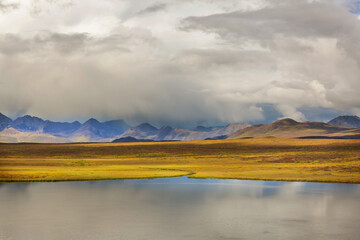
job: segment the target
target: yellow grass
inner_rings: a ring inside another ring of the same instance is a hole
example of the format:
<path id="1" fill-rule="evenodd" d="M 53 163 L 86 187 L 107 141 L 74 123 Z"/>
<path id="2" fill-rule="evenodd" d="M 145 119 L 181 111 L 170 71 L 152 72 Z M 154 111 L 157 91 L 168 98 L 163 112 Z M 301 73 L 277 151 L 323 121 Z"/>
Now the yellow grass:
<path id="1" fill-rule="evenodd" d="M 345 183 L 360 183 L 360 140 L 310 139 L 256 138 L 258 139 L 240 139 L 228 140 L 150 143 L 107 143 L 85 144 L 0 144 L 0 181 L 65 181 L 88 180 L 123 179 L 188 176 L 198 178 L 216 178 L 266 180 L 299 181 L 332 182 Z"/>

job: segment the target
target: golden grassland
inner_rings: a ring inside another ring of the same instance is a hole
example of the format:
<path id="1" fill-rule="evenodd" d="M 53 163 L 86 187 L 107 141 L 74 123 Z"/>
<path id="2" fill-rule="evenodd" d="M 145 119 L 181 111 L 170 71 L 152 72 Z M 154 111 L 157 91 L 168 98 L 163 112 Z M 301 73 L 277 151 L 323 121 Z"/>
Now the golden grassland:
<path id="1" fill-rule="evenodd" d="M 212 178 L 235 179 L 264 180 L 299 181 L 349 183 L 360 183 L 360 140 L 318 139 L 254 138 L 250 139 L 215 140 L 209 141 L 165 142 L 131 143 L 101 143 L 79 144 L 0 144 L 0 182 L 51 181 L 104 180 L 117 179 L 129 179 L 184 176 L 188 175 L 195 178 Z"/>

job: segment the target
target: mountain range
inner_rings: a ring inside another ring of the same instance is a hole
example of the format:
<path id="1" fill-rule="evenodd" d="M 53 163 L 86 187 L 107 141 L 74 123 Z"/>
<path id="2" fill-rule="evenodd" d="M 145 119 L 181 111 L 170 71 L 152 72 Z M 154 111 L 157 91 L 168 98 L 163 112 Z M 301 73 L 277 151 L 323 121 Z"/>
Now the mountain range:
<path id="1" fill-rule="evenodd" d="M 248 124 L 231 124 L 221 127 L 209 127 L 199 126 L 192 130 L 179 128 L 173 128 L 169 126 L 164 126 L 159 129 L 148 123 L 144 123 L 137 126 L 130 126 L 123 120 L 116 120 L 101 122 L 93 118 L 88 120 L 82 124 L 78 121 L 70 122 L 57 122 L 46 120 L 33 116 L 27 115 L 18 118 L 13 121 L 8 117 L 0 113 L 0 142 L 91 142 L 109 142 L 120 138 L 126 141 L 133 141 L 134 139 L 146 141 L 151 140 L 155 141 L 190 140 L 198 140 L 215 137 L 219 135 L 227 135 L 249 126 Z"/>
<path id="2" fill-rule="evenodd" d="M 174 128 L 170 126 L 165 126 L 158 128 L 148 123 L 143 123 L 136 126 L 131 126 L 123 120 L 116 120 L 101 122 L 92 118 L 81 124 L 79 121 L 69 122 L 55 122 L 28 115 L 13 120 L 6 116 L 0 113 L 0 142 L 28 142 L 51 143 L 74 142 L 127 142 L 150 141 L 178 141 L 191 140 L 214 139 L 263 137 L 302 138 L 360 138 L 360 118 L 356 116 L 340 116 L 326 123 L 320 122 L 300 122 L 290 119 L 282 119 L 269 124 L 262 124 L 252 126 L 248 124 L 229 124 L 225 126 L 208 127 L 202 126 L 198 126 L 194 129 Z"/>

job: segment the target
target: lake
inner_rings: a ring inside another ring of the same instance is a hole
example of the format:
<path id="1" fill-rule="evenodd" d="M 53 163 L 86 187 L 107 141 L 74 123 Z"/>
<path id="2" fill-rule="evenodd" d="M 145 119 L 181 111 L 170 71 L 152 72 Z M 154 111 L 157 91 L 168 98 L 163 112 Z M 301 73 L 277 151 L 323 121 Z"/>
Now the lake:
<path id="1" fill-rule="evenodd" d="M 231 240 L 246 239 L 313 239 L 335 240 L 357 239 L 360 235 L 360 185 L 258 181 L 197 179 L 177 178 L 137 180 L 75 182 L 41 183 L 0 183 L 0 240 L 26 240 L 31 239 L 42 240 L 63 239 L 90 240 L 108 240 L 113 239 L 136 240 L 207 239 Z"/>

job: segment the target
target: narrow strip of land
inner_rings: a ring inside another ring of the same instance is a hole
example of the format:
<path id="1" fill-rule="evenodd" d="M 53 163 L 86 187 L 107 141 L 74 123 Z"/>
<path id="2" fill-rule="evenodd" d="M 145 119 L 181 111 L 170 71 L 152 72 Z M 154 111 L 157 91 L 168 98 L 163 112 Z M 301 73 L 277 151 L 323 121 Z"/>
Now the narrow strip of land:
<path id="1" fill-rule="evenodd" d="M 247 139 L 177 142 L 127 143 L 66 144 L 0 144 L 0 182 L 56 181 L 97 180 L 172 177 L 189 175 L 196 178 L 213 178 L 236 179 L 322 182 L 347 183 L 360 183 L 360 140 L 318 139 L 296 139 L 262 138 L 257 139 Z"/>

